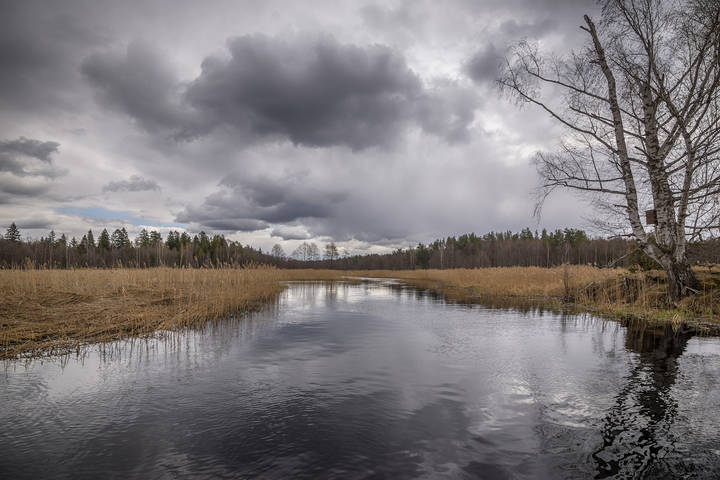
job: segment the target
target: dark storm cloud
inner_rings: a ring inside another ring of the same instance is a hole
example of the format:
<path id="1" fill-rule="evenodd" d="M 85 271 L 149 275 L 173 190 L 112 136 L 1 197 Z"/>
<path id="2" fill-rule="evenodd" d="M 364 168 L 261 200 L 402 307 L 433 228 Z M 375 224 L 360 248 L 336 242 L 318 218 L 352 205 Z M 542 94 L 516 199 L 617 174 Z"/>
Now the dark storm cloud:
<path id="1" fill-rule="evenodd" d="M 136 41 L 129 44 L 126 51 L 122 53 L 96 53 L 85 59 L 82 64 L 82 72 L 98 90 L 100 102 L 109 107 L 119 109 L 133 118 L 148 132 L 153 133 L 169 130 L 179 137 L 187 137 L 193 123 L 192 112 L 180 104 L 179 92 L 180 86 L 175 74 L 161 55 L 145 43 Z"/>
<path id="2" fill-rule="evenodd" d="M 42 176 L 48 178 L 53 178 L 63 174 L 63 171 L 57 168 L 53 165 L 51 155 L 58 151 L 59 143 L 51 141 L 43 141 L 21 137 L 19 139 L 0 141 L 0 172 L 8 172 L 19 177 L 38 176 Z"/>
<path id="3" fill-rule="evenodd" d="M 495 47 L 492 42 L 476 52 L 470 59 L 465 66 L 467 74 L 477 83 L 492 82 L 497 78 L 503 59 L 502 54 Z"/>
<path id="4" fill-rule="evenodd" d="M 153 180 L 143 178 L 137 175 L 132 175 L 129 179 L 125 180 L 112 181 L 102 187 L 103 192 L 133 192 L 155 190 L 160 190 L 159 184 Z"/>
<path id="5" fill-rule="evenodd" d="M 221 183 L 222 189 L 208 196 L 200 206 L 189 206 L 177 216 L 176 221 L 187 223 L 197 223 L 209 227 L 218 222 L 234 228 L 234 222 L 239 222 L 244 228 L 238 230 L 258 230 L 266 228 L 268 223 L 286 223 L 309 217 L 321 218 L 329 216 L 333 205 L 344 199 L 346 195 L 341 192 L 316 190 L 304 184 L 304 174 L 285 176 L 281 181 L 261 176 L 248 177 L 228 176 Z"/>
<path id="6" fill-rule="evenodd" d="M 342 44 L 329 37 L 312 38 L 302 37 L 292 41 L 280 38 L 255 35 L 235 38 L 228 41 L 229 58 L 209 57 L 203 61 L 201 74 L 181 93 L 180 83 L 158 54 L 145 44 L 132 43 L 124 54 L 96 53 L 83 62 L 83 72 L 100 93 L 101 102 L 131 116 L 148 132 L 170 131 L 177 137 L 196 137 L 218 128 L 229 128 L 250 138 L 285 138 L 298 145 L 321 147 L 342 145 L 358 150 L 374 146 L 390 146 L 413 124 L 452 143 L 464 140 L 473 117 L 476 100 L 472 93 L 448 82 L 440 88 L 427 88 L 408 66 L 403 56 L 389 47 L 378 45 L 364 47 Z"/>
<path id="7" fill-rule="evenodd" d="M 284 136 L 299 145 L 322 146 L 344 144 L 356 149 L 391 143 L 402 130 L 408 117 L 412 115 L 412 98 L 422 94 L 421 81 L 407 66 L 402 56 L 384 46 L 361 47 L 342 45 L 331 39 L 307 40 L 292 42 L 261 36 L 246 36 L 233 39 L 227 42 L 231 57 L 228 61 L 210 57 L 203 62 L 201 75 L 193 82 L 187 93 L 189 101 L 199 109 L 211 112 L 217 121 L 244 129 L 249 127 L 255 134 Z"/>
<path id="8" fill-rule="evenodd" d="M 0 5 L 0 106 L 25 112 L 38 110 L 43 111 L 65 110 L 75 108 L 74 84 L 77 77 L 77 55 L 90 45 L 96 45 L 102 41 L 102 37 L 86 29 L 80 9 L 58 8 L 56 2 L 2 1 Z"/>

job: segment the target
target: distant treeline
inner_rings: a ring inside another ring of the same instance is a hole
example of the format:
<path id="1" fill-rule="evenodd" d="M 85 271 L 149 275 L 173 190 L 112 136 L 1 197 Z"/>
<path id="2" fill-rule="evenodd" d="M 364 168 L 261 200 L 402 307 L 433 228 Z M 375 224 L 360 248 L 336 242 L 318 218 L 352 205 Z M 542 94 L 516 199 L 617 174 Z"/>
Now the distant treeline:
<path id="1" fill-rule="evenodd" d="M 550 267 L 564 264 L 588 264 L 604 267 L 616 266 L 654 268 L 654 263 L 637 249 L 635 243 L 625 238 L 591 238 L 582 230 L 574 229 L 534 232 L 527 228 L 518 233 L 508 232 L 499 233 L 493 232 L 480 236 L 473 233 L 445 239 L 385 254 L 342 255 L 334 243 L 326 244 L 322 250 L 314 243 L 304 242 L 288 257 L 278 243 L 269 253 L 227 239 L 222 235 L 209 235 L 204 232 L 192 235 L 185 232 L 170 231 L 164 239 L 160 232 L 143 230 L 132 241 L 124 227 L 110 232 L 104 228 L 96 240 L 92 229 L 80 238 L 55 235 L 54 231 L 38 239 L 22 239 L 21 233 L 13 222 L 0 241 L 0 268 L 22 267 L 27 268 L 131 267 L 178 266 L 199 268 L 238 267 L 250 264 L 268 264 L 283 268 L 325 268 L 355 270 L 376 269 L 477 268 L 486 267 L 531 266 Z M 720 241 L 713 240 L 690 245 L 690 257 L 694 263 L 720 263 Z"/>

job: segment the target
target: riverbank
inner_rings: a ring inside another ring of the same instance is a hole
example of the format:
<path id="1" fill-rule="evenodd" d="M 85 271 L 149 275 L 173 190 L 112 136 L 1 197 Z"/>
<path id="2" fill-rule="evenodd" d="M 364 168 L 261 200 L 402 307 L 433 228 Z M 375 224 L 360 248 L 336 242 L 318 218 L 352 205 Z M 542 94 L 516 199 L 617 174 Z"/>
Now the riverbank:
<path id="1" fill-rule="evenodd" d="M 496 307 L 538 307 L 595 313 L 618 318 L 633 318 L 656 323 L 688 324 L 700 331 L 720 332 L 720 271 L 697 270 L 703 288 L 697 296 L 683 300 L 676 306 L 668 305 L 663 273 L 659 272 L 632 273 L 622 269 L 600 269 L 584 266 L 568 266 L 549 269 L 533 267 L 439 270 L 389 271 L 285 270 L 271 268 L 223 269 L 190 269 L 156 268 L 152 269 L 0 270 L 0 358 L 65 353 L 87 343 L 111 341 L 127 337 L 148 335 L 160 330 L 172 330 L 201 326 L 212 320 L 255 310 L 274 299 L 283 288 L 283 281 L 333 281 L 356 277 L 396 278 L 415 286 L 431 290 L 453 301 L 483 304 Z"/>
<path id="2" fill-rule="evenodd" d="M 87 343 L 112 341 L 131 336 L 149 335 L 159 330 L 176 330 L 187 327 L 201 326 L 212 320 L 254 310 L 274 299 L 284 287 L 281 282 L 293 280 L 338 280 L 345 272 L 322 270 L 281 270 L 261 267 L 244 269 L 180 269 L 168 268 L 134 269 L 22 270 L 0 270 L 0 358 L 11 358 L 21 355 L 33 356 L 69 352 Z"/>
<path id="3" fill-rule="evenodd" d="M 655 324 L 667 323 L 688 325 L 700 332 L 720 334 L 720 269 L 700 268 L 695 270 L 701 285 L 698 294 L 684 299 L 675 305 L 668 302 L 665 274 L 661 271 L 631 272 L 624 269 L 603 269 L 587 266 L 568 266 L 555 268 L 517 267 L 474 269 L 396 271 L 373 271 L 372 276 L 390 278 L 397 278 L 415 286 L 433 291 L 453 301 L 468 303 L 480 303 L 496 307 L 537 307 L 594 313 L 619 319 L 635 319 Z"/>

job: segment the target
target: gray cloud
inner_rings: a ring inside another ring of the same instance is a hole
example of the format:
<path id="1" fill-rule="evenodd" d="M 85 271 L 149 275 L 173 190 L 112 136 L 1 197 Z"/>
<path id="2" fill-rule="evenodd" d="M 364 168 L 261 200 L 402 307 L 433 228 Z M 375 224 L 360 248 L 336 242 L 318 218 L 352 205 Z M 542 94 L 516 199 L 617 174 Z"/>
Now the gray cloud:
<path id="1" fill-rule="evenodd" d="M 209 227 L 219 223 L 234 228 L 236 222 L 244 227 L 236 229 L 245 231 L 265 229 L 268 223 L 286 223 L 309 217 L 321 218 L 330 215 L 332 206 L 345 198 L 346 194 L 340 192 L 316 190 L 304 184 L 304 175 L 300 173 L 277 179 L 261 176 L 249 176 L 231 175 L 222 180 L 220 190 L 206 197 L 200 206 L 189 206 L 175 218 L 177 222 L 198 223 Z M 248 219 L 252 219 L 257 223 L 252 223 Z"/>
<path id="2" fill-rule="evenodd" d="M 479 50 L 473 55 L 465 65 L 465 69 L 468 75 L 477 83 L 489 82 L 493 82 L 498 76 L 503 59 L 502 53 L 498 51 L 492 43 L 490 43 Z"/>
<path id="3" fill-rule="evenodd" d="M 77 108 L 77 98 L 74 85 L 78 83 L 76 68 L 78 55 L 82 55 L 88 46 L 102 43 L 101 36 L 90 30 L 77 10 L 57 8 L 44 2 L 21 2 L 3 1 L 1 6 L 0 27 L 0 107 L 23 113 L 38 111 L 62 112 Z"/>
<path id="4" fill-rule="evenodd" d="M 421 98 L 417 99 L 416 112 L 417 120 L 425 132 L 434 134 L 444 139 L 449 143 L 466 142 L 470 136 L 470 125 L 474 119 L 474 112 L 478 105 L 477 96 L 472 90 L 460 87 L 455 82 L 444 80 L 439 82 Z"/>
<path id="5" fill-rule="evenodd" d="M 414 125 L 454 143 L 466 139 L 468 126 L 473 119 L 475 95 L 448 82 L 440 88 L 426 88 L 416 73 L 409 68 L 401 54 L 386 46 L 376 45 L 364 47 L 342 44 L 329 37 L 285 39 L 260 35 L 233 38 L 228 41 L 229 58 L 209 57 L 203 61 L 201 74 L 181 92 L 181 84 L 159 55 L 146 44 L 132 42 L 124 54 L 98 53 L 86 58 L 82 67 L 84 74 L 99 91 L 102 103 L 132 116 L 147 132 L 171 131 L 175 137 L 190 138 L 205 135 L 212 129 L 230 128 L 250 138 L 272 138 L 287 139 L 296 144 L 317 147 L 343 145 L 356 150 L 394 144 L 407 128 Z"/>
<path id="6" fill-rule="evenodd" d="M 0 192 L 8 195 L 27 196 L 31 197 L 39 195 L 46 192 L 48 190 L 49 186 L 45 183 L 28 182 L 22 179 L 12 176 L 4 176 L 0 178 Z"/>
<path id="7" fill-rule="evenodd" d="M 129 179 L 125 180 L 112 181 L 102 187 L 103 192 L 133 192 L 155 190 L 160 190 L 159 184 L 153 180 L 143 178 L 137 175 L 132 175 Z"/>
<path id="8" fill-rule="evenodd" d="M 204 227 L 216 230 L 236 232 L 249 232 L 261 230 L 268 228 L 268 224 L 260 220 L 245 218 L 220 218 L 211 216 L 203 217 L 202 215 L 198 216 L 191 215 L 187 218 L 193 218 L 193 222 L 203 227 Z"/>
<path id="9" fill-rule="evenodd" d="M 580 23 L 584 14 L 592 14 L 600 3 L 593 0 L 504 0 L 494 7 L 501 11 L 506 10 L 517 14 L 488 30 L 485 42 L 471 55 L 465 64 L 465 73 L 478 84 L 489 84 L 497 78 L 507 48 L 524 39 L 536 40 L 547 37 L 560 35 L 565 43 L 565 48 L 572 46 L 579 47 L 582 35 L 579 28 L 568 28 Z M 468 8 L 487 9 L 488 5 L 476 4 Z"/>
<path id="10" fill-rule="evenodd" d="M 407 66 L 402 56 L 384 46 L 360 47 L 340 44 L 331 39 L 288 41 L 261 36 L 246 36 L 233 39 L 227 43 L 232 57 L 227 61 L 211 57 L 204 61 L 201 75 L 191 85 L 187 93 L 189 101 L 198 108 L 211 112 L 218 121 L 244 129 L 248 128 L 258 135 L 277 135 L 288 138 L 294 143 L 312 146 L 346 145 L 356 149 L 390 144 L 405 127 L 412 108 L 411 99 L 422 93 L 421 81 Z"/>
<path id="11" fill-rule="evenodd" d="M 0 141 L 0 172 L 8 172 L 19 177 L 36 176 L 42 176 L 48 178 L 54 178 L 63 174 L 64 172 L 53 165 L 51 155 L 58 151 L 59 143 L 51 141 L 43 141 L 21 137 L 19 139 Z"/>
<path id="12" fill-rule="evenodd" d="M 100 102 L 109 107 L 119 109 L 133 118 L 146 130 L 152 133 L 170 130 L 179 138 L 188 137 L 193 124 L 192 112 L 180 103 L 180 85 L 175 74 L 162 56 L 146 43 L 134 41 L 128 45 L 126 52 L 119 54 L 114 52 L 93 54 L 85 59 L 82 64 L 82 72 L 98 90 Z"/>
<path id="13" fill-rule="evenodd" d="M 534 185 L 535 171 L 526 161 L 536 149 L 546 148 L 557 132 L 541 113 L 528 109 L 518 114 L 514 106 L 488 92 L 488 81 L 496 77 L 494 55 L 523 36 L 538 37 L 553 51 L 582 46 L 581 15 L 592 10 L 593 0 L 449 0 L 443 3 L 420 1 L 311 2 L 215 0 L 202 4 L 191 0 L 20 2 L 0 1 L 0 126 L 7 137 L 53 138 L 62 144 L 62 157 L 53 151 L 6 152 L 0 160 L 0 217 L 8 221 L 45 215 L 56 220 L 55 229 L 77 235 L 110 219 L 44 214 L 75 203 L 129 213 L 123 226 L 142 219 L 170 224 L 175 219 L 212 231 L 236 231 L 232 238 L 266 248 L 278 242 L 329 238 L 395 246 L 473 230 L 519 229 L 533 222 L 528 192 Z M 578 226 L 579 210 L 562 203 L 544 216 L 545 226 Z M 163 190 L 183 195 L 155 195 L 157 201 L 147 202 L 147 195 L 95 194 L 153 189 L 149 179 L 162 181 Z M 117 171 L 137 172 L 140 180 L 117 176 Z M 58 179 L 60 161 L 69 174 Z"/>
<path id="14" fill-rule="evenodd" d="M 505 21 L 500 25 L 499 30 L 504 36 L 512 38 L 533 37 L 538 38 L 554 31 L 558 28 L 558 24 L 554 18 L 546 18 L 544 19 L 538 19 L 527 22 L 519 22 L 515 19 L 510 19 Z"/>
<path id="15" fill-rule="evenodd" d="M 275 228 L 271 230 L 271 236 L 281 238 L 284 240 L 305 240 L 311 238 L 311 236 L 304 228 L 291 226 L 286 226 L 282 225 Z"/>
<path id="16" fill-rule="evenodd" d="M 32 218 L 30 219 L 17 221 L 18 228 L 23 229 L 49 229 L 53 228 L 53 222 L 51 219 L 43 218 Z"/>

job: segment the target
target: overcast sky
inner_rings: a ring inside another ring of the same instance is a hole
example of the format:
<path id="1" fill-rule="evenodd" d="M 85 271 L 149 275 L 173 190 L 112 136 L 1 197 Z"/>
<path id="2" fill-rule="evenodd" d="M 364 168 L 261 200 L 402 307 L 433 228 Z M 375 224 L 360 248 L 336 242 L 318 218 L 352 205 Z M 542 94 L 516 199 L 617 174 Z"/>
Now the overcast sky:
<path id="1" fill-rule="evenodd" d="M 550 51 L 561 52 L 580 45 L 582 14 L 596 11 L 592 1 L 559 0 L 345 1 L 67 1 L 0 1 L 0 225 L 16 222 L 24 234 L 39 236 L 54 231 L 78 236 L 88 229 L 126 227 L 133 237 L 141 227 L 216 232 L 266 250 L 278 242 L 289 252 L 302 241 L 335 242 L 352 252 L 377 251 L 461 233 L 583 226 L 589 207 L 568 194 L 555 194 L 546 205 L 540 222 L 532 216 L 537 175 L 532 162 L 535 151 L 554 148 L 562 131 L 543 113 L 502 98 L 493 81 L 505 49 L 522 38 L 534 39 Z"/>

